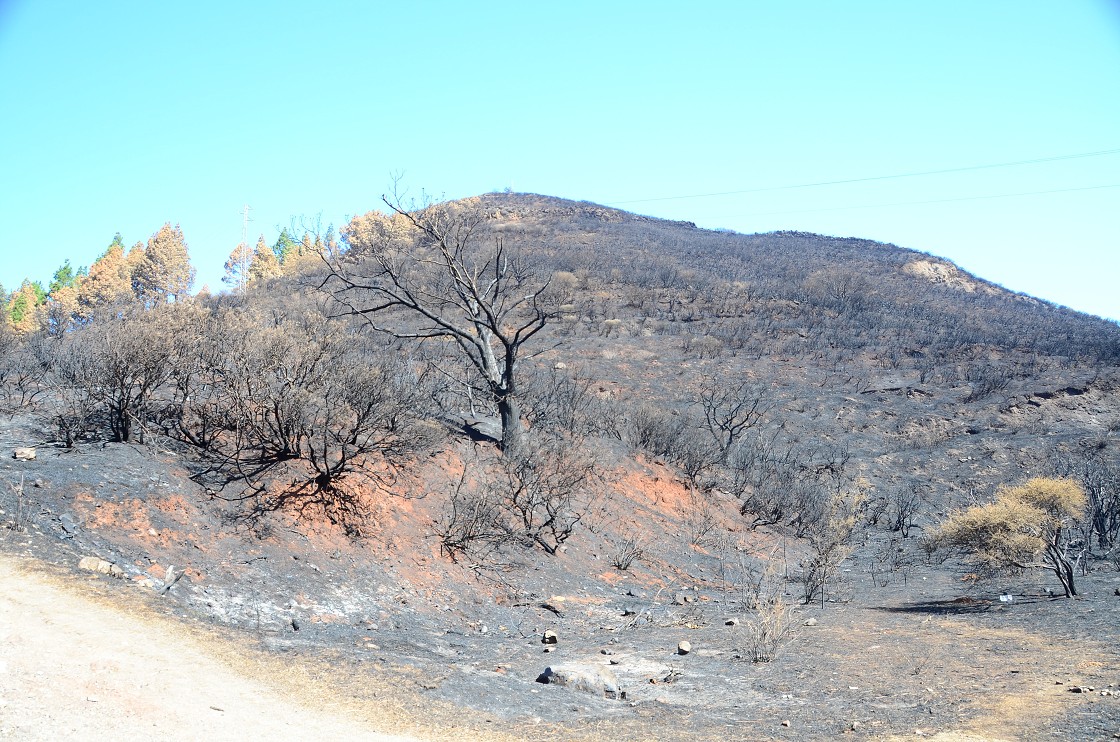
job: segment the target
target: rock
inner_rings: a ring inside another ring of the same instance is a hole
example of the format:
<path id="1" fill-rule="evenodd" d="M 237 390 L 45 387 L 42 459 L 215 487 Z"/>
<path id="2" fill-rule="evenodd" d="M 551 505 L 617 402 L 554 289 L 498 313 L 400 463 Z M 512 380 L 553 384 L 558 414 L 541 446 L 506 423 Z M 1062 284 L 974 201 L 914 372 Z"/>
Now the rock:
<path id="1" fill-rule="evenodd" d="M 64 532 L 71 535 L 78 532 L 79 528 L 73 515 L 69 513 L 64 513 L 59 518 L 60 524 Z"/>
<path id="2" fill-rule="evenodd" d="M 1116 588 L 1114 591 L 1114 595 L 1119 596 L 1120 596 L 1120 588 Z"/>
<path id="3" fill-rule="evenodd" d="M 1085 693 L 1085 688 L 1080 686 L 1073 686 L 1068 689 L 1070 693 Z"/>
<path id="4" fill-rule="evenodd" d="M 677 653 L 680 655 L 686 655 L 690 653 L 692 649 L 690 642 L 686 641 L 679 641 L 677 648 Z"/>
<path id="5" fill-rule="evenodd" d="M 558 643 L 558 637 L 557 633 L 553 630 L 546 630 L 543 634 L 541 640 L 542 644 L 550 645 L 554 645 Z"/>
<path id="6" fill-rule="evenodd" d="M 95 556 L 88 556 L 83 558 L 79 561 L 78 568 L 82 569 L 108 575 L 119 579 L 124 577 L 124 571 L 117 565 Z"/>
<path id="7" fill-rule="evenodd" d="M 725 623 L 726 626 L 738 626 L 740 623 L 740 618 L 733 617 L 726 620 Z"/>
<path id="8" fill-rule="evenodd" d="M 850 730 L 854 732 L 854 731 L 858 731 L 858 730 L 860 726 L 860 722 L 856 721 L 853 721 L 850 726 Z"/>
<path id="9" fill-rule="evenodd" d="M 685 605 L 688 601 L 688 597 L 681 593 L 676 593 L 674 597 L 673 603 L 676 605 Z"/>
<path id="10" fill-rule="evenodd" d="M 788 720 L 784 720 L 781 722 L 781 726 L 787 728 L 791 726 L 791 722 Z"/>
<path id="11" fill-rule="evenodd" d="M 546 653 L 551 653 L 555 651 L 556 647 L 551 645 L 545 647 L 543 651 Z"/>
<path id="12" fill-rule="evenodd" d="M 819 623 L 818 622 L 816 618 L 810 618 L 804 622 L 805 627 L 806 626 L 811 626 L 809 627 L 815 626 Z"/>
<path id="13" fill-rule="evenodd" d="M 33 447 L 18 447 L 14 449 L 13 456 L 16 460 L 32 460 L 36 459 L 36 449 Z"/>
<path id="14" fill-rule="evenodd" d="M 559 685 L 563 687 L 588 693 L 597 696 L 623 701 L 627 696 L 620 688 L 617 678 L 609 668 L 592 664 L 571 663 L 549 666 L 537 679 L 538 683 Z"/>

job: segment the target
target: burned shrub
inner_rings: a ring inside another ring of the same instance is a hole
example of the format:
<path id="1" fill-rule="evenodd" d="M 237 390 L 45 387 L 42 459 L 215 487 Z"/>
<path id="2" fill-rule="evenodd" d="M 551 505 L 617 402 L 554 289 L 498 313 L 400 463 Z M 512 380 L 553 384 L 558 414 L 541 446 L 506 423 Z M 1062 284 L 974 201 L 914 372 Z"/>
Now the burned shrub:
<path id="1" fill-rule="evenodd" d="M 216 365 L 183 381 L 179 428 L 183 438 L 203 446 L 203 458 L 209 465 L 195 477 L 223 487 L 242 482 L 245 490 L 228 498 L 251 504 L 251 513 L 287 508 L 319 510 L 330 520 L 357 534 L 365 514 L 361 486 L 391 486 L 400 468 L 434 440 L 437 430 L 424 419 L 429 397 L 424 380 L 412 365 L 391 347 L 373 344 L 368 338 L 314 316 L 277 317 L 270 325 L 247 320 L 244 314 L 215 323 L 223 351 L 209 357 Z M 199 352 L 206 354 L 213 345 L 204 342 Z"/>
<path id="2" fill-rule="evenodd" d="M 512 544 L 543 549 L 546 553 L 555 554 L 590 510 L 601 480 L 596 462 L 577 442 L 530 430 L 519 444 L 502 452 L 488 451 L 466 462 L 464 473 L 452 484 L 448 507 L 435 528 L 442 550 L 451 557 L 475 547 L 499 548 Z"/>

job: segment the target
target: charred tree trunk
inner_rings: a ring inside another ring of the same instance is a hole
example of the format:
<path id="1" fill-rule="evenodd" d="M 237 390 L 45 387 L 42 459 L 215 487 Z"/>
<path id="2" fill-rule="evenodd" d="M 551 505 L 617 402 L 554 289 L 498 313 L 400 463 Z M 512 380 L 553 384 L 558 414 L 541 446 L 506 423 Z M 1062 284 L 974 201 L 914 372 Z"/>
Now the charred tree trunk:
<path id="1" fill-rule="evenodd" d="M 521 440 L 524 430 L 521 420 L 520 406 L 513 394 L 508 393 L 498 398 L 497 403 L 501 425 L 501 439 L 500 444 L 503 451 L 514 449 Z"/>

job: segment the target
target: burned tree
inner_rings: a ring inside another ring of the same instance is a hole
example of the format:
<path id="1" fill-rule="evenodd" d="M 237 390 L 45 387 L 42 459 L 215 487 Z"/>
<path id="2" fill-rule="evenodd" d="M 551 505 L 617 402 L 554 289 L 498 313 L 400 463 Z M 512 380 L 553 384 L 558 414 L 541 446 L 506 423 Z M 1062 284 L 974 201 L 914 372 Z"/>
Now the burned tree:
<path id="1" fill-rule="evenodd" d="M 971 559 L 978 575 L 986 576 L 1037 569 L 1047 569 L 1057 576 L 1067 598 L 1078 595 L 1074 582 L 1076 565 L 1084 555 L 1085 545 L 1077 540 L 1074 533 L 1074 524 L 1085 515 L 1087 504 L 1086 493 L 1078 482 L 1072 479 L 1034 478 L 1019 486 L 999 488 L 994 501 L 950 514 L 933 536 L 934 544 L 959 549 Z"/>
<path id="2" fill-rule="evenodd" d="M 491 229 L 491 215 L 474 200 L 406 207 L 397 196 L 383 198 L 391 213 L 372 212 L 352 220 L 344 234 L 347 250 L 326 255 L 330 270 L 321 285 L 336 301 L 336 314 L 360 317 L 373 329 L 401 339 L 426 340 L 449 339 L 483 380 L 501 419 L 501 444 L 504 450 L 516 446 L 523 430 L 518 399 L 518 365 L 524 346 L 558 315 L 564 299 L 560 290 L 552 289 L 548 275 L 534 267 L 520 255 L 507 248 L 501 236 Z"/>

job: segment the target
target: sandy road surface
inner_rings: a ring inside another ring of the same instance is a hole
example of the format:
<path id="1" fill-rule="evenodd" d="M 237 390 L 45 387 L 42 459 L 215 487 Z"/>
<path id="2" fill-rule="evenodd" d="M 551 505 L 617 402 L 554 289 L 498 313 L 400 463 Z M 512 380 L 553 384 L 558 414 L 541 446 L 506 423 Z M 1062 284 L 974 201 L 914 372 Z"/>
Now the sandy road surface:
<path id="1" fill-rule="evenodd" d="M 175 623 L 157 616 L 133 615 L 66 585 L 63 581 L 0 554 L 0 739 L 161 740 L 228 740 L 251 739 L 286 740 L 401 740 L 413 738 L 383 733 L 393 731 L 391 720 L 380 726 L 330 712 L 319 703 L 294 700 L 306 696 L 294 681 L 289 695 L 235 667 Z"/>

